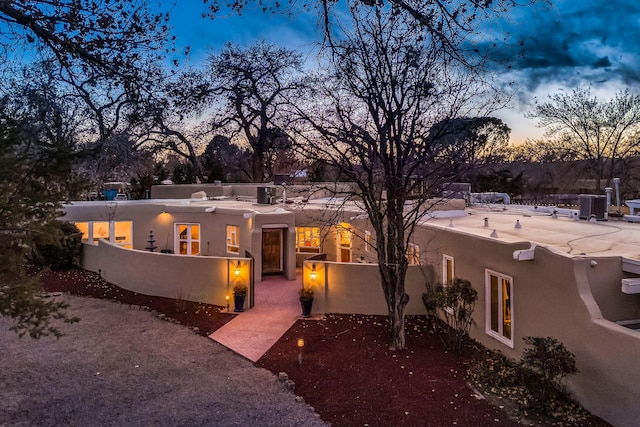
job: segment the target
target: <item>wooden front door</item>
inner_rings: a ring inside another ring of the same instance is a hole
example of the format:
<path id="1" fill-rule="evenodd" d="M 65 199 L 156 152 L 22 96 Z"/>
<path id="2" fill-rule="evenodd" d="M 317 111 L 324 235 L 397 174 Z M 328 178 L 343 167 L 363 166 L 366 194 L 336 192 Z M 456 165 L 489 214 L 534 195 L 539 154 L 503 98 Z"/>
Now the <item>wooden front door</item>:
<path id="1" fill-rule="evenodd" d="M 283 271 L 282 260 L 282 240 L 283 234 L 282 229 L 264 229 L 262 232 L 262 273 L 265 274 L 281 273 Z"/>

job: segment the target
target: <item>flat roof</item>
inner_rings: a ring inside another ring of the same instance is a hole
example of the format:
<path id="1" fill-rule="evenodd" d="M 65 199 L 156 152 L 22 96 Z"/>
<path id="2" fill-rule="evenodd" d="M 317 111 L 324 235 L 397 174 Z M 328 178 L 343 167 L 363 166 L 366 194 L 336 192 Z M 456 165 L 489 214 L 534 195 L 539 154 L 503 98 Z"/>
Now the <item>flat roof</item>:
<path id="1" fill-rule="evenodd" d="M 73 206 L 103 206 L 107 204 L 121 205 L 126 206 L 144 205 L 165 207 L 169 213 L 172 208 L 178 209 L 182 207 L 187 207 L 191 209 L 202 208 L 203 212 L 210 208 L 219 208 L 232 209 L 260 213 L 264 214 L 269 213 L 281 213 L 290 212 L 281 204 L 261 204 L 257 203 L 255 198 L 246 198 L 231 196 L 233 197 L 219 197 L 207 199 L 200 199 L 196 198 L 186 199 L 149 199 L 127 200 L 72 201 L 62 205 Z"/>
<path id="2" fill-rule="evenodd" d="M 540 207 L 509 205 L 478 206 L 469 207 L 464 211 L 439 217 L 430 217 L 422 222 L 424 226 L 446 228 L 451 231 L 512 243 L 521 242 L 531 242 L 571 257 L 582 257 L 589 256 L 598 257 L 619 256 L 633 260 L 640 260 L 640 224 L 632 223 L 617 218 L 594 222 L 578 219 L 578 211 L 551 207 Z"/>

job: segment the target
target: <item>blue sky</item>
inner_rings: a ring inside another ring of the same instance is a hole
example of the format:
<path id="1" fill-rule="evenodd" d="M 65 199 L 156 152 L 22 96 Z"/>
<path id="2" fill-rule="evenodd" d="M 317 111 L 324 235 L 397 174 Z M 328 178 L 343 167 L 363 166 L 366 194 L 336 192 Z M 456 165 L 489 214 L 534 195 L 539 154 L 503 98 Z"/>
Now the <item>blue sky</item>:
<path id="1" fill-rule="evenodd" d="M 594 94 L 604 99 L 611 97 L 616 91 L 627 88 L 632 91 L 640 91 L 640 3 L 635 0 L 556 0 L 551 8 L 543 5 L 516 9 L 512 14 L 510 21 L 499 23 L 500 29 L 509 33 L 512 40 L 521 41 L 525 55 L 509 55 L 510 70 L 496 69 L 501 82 L 514 82 L 517 92 L 509 108 L 495 113 L 512 128 L 512 141 L 517 142 L 542 136 L 542 130 L 536 127 L 536 120 L 524 119 L 524 112 L 531 110 L 536 101 L 545 102 L 549 94 L 589 86 Z M 232 13 L 221 15 L 214 20 L 200 17 L 207 9 L 201 0 L 173 0 L 177 3 L 171 12 L 171 21 L 178 46 L 191 45 L 189 64 L 196 65 L 212 51 L 217 53 L 228 40 L 245 46 L 262 39 L 300 51 L 304 55 L 312 57 L 319 37 L 315 15 L 301 13 L 290 17 L 262 12 L 256 9 L 244 10 L 242 17 Z"/>

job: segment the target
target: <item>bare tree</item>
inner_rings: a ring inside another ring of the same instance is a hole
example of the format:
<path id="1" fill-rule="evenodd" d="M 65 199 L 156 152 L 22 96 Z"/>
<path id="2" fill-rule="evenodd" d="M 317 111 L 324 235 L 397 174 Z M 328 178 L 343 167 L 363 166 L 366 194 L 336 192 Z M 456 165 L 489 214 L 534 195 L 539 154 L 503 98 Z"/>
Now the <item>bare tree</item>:
<path id="1" fill-rule="evenodd" d="M 143 54 L 164 51 L 168 38 L 168 14 L 153 12 L 147 0 L 139 0 L 127 2 L 115 2 L 107 0 L 50 0 L 16 1 L 1 0 L 0 5 L 0 19 L 2 35 L 0 39 L 0 54 L 5 61 L 10 55 L 19 56 L 24 51 L 31 52 L 27 57 L 38 54 L 51 58 L 70 71 L 77 66 L 81 66 L 85 72 L 90 69 L 114 76 L 131 78 L 142 64 Z"/>
<path id="2" fill-rule="evenodd" d="M 397 14 L 402 15 L 404 24 L 422 28 L 433 37 L 439 48 L 447 51 L 465 63 L 470 59 L 469 52 L 464 53 L 460 49 L 459 41 L 451 37 L 452 34 L 462 34 L 470 35 L 478 33 L 478 22 L 492 19 L 499 15 L 503 15 L 515 7 L 544 3 L 548 5 L 553 3 L 549 0 L 475 0 L 459 1 L 437 0 L 349 0 L 349 4 L 372 8 L 374 7 L 387 8 Z M 264 0 L 204 0 L 209 6 L 208 17 L 214 19 L 224 7 L 240 14 L 245 8 L 254 7 L 264 12 L 294 14 L 298 13 L 302 10 L 317 10 L 319 23 L 326 38 L 332 38 L 334 17 L 342 13 L 341 8 L 345 3 L 334 0 L 286 0 L 282 1 Z M 494 49 L 496 40 L 491 40 L 488 44 L 489 49 Z"/>
<path id="3" fill-rule="evenodd" d="M 405 281 L 408 265 L 407 252 L 416 227 L 436 202 L 433 198 L 442 183 L 452 182 L 478 159 L 488 157 L 477 155 L 487 147 L 494 136 L 480 137 L 488 124 L 495 124 L 497 140 L 503 138 L 509 129 L 496 119 L 469 118 L 486 112 L 494 104 L 487 100 L 481 77 L 472 73 L 444 50 L 438 48 L 440 42 L 414 26 L 405 24 L 402 16 L 384 7 L 369 7 L 353 2 L 348 26 L 332 43 L 330 53 L 331 75 L 316 92 L 311 94 L 315 109 L 308 110 L 298 109 L 297 139 L 305 142 L 302 148 L 307 157 L 341 170 L 346 180 L 355 183 L 356 191 L 338 195 L 352 201 L 366 213 L 375 233 L 375 243 L 381 280 L 391 322 L 390 348 L 396 350 L 405 349 L 404 311 L 410 298 L 405 291 Z"/>
<path id="4" fill-rule="evenodd" d="M 640 95 L 631 93 L 627 90 L 618 93 L 607 102 L 602 102 L 596 97 L 591 95 L 590 89 L 578 88 L 569 93 L 561 93 L 550 95 L 551 101 L 537 105 L 533 111 L 528 113 L 528 117 L 539 119 L 539 126 L 547 128 L 545 137 L 549 138 L 548 143 L 560 157 L 587 161 L 596 183 L 596 191 L 601 189 L 601 180 L 605 179 L 608 183 L 617 171 L 618 161 L 638 154 L 640 147 Z"/>
<path id="5" fill-rule="evenodd" d="M 77 157 L 78 147 L 104 141 L 135 115 L 133 107 L 143 93 L 148 92 L 155 73 L 152 66 L 164 53 L 168 38 L 168 15 L 155 12 L 146 0 L 123 2 L 107 0 L 48 0 L 18 1 L 0 0 L 0 125 L 0 257 L 3 261 L 0 274 L 18 278 L 0 289 L 0 315 L 14 318 L 14 330 L 36 337 L 48 334 L 58 335 L 59 331 L 49 323 L 52 319 L 69 320 L 64 311 L 64 304 L 47 303 L 39 298 L 41 292 L 37 283 L 26 276 L 22 258 L 37 239 L 55 233 L 52 225 L 59 214 L 59 203 L 69 195 L 75 180 L 70 178 L 72 161 Z M 28 69 L 27 64 L 38 64 L 36 68 Z"/>
<path id="6" fill-rule="evenodd" d="M 225 131 L 229 137 L 247 145 L 252 150 L 251 173 L 253 182 L 264 182 L 270 179 L 269 172 L 272 168 L 270 162 L 275 151 L 291 149 L 291 142 L 284 130 L 282 112 L 283 106 L 289 102 L 287 96 L 300 86 L 298 75 L 301 71 L 301 57 L 297 52 L 263 42 L 259 42 L 245 49 L 233 44 L 227 44 L 220 54 L 210 56 L 207 70 L 185 73 L 175 85 L 172 93 L 175 98 L 183 97 L 180 103 L 185 111 L 194 111 L 198 114 L 209 114 L 208 130 L 216 133 Z"/>

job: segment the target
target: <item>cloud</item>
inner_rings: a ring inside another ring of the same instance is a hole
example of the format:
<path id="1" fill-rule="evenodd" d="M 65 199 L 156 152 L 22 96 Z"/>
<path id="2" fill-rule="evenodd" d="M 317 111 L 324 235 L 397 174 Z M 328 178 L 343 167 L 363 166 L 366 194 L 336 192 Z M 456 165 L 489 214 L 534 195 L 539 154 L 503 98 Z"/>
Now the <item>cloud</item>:
<path id="1" fill-rule="evenodd" d="M 504 62 L 509 68 L 511 77 L 517 78 L 516 83 L 532 93 L 541 86 L 557 81 L 566 86 L 615 82 L 632 86 L 640 86 L 640 41 L 636 33 L 640 24 L 640 3 L 626 0 L 585 0 L 581 1 L 556 0 L 553 8 L 536 6 L 519 8 L 513 13 L 511 21 L 503 24 L 502 29 L 510 34 L 511 46 Z"/>

